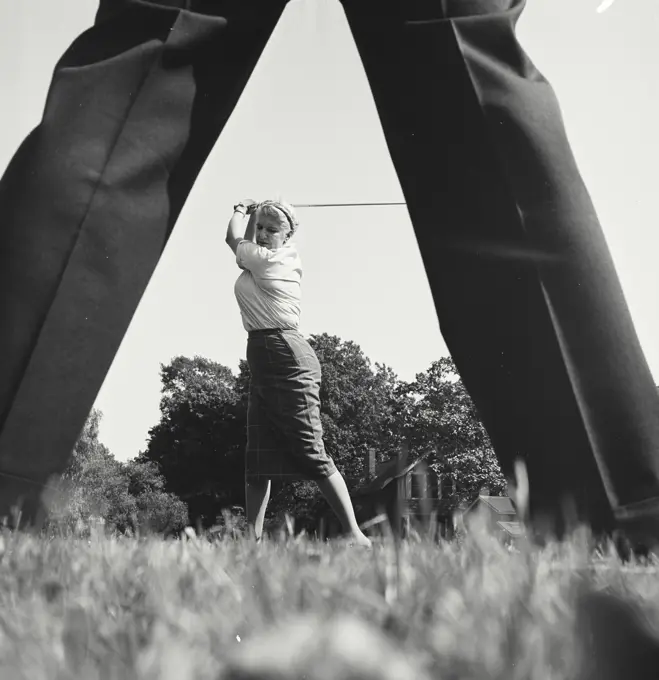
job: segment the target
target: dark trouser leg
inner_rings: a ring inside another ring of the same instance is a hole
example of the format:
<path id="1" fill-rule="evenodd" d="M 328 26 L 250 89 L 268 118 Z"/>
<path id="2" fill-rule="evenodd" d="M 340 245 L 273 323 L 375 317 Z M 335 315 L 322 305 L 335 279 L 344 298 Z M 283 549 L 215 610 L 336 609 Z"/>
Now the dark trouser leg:
<path id="1" fill-rule="evenodd" d="M 132 0 L 103 0 L 94 27 L 79 37 L 56 66 L 42 122 L 21 146 L 0 183 L 0 473 L 0 516 L 23 495 L 28 513 L 34 513 L 42 483 L 65 468 L 76 439 L 196 177 L 242 91 L 284 7 L 287 0 L 165 0 L 155 3 Z"/>
<path id="2" fill-rule="evenodd" d="M 531 510 L 535 517 L 548 516 L 560 531 L 563 501 L 569 497 L 596 529 L 609 529 L 615 513 L 619 518 L 639 501 L 659 510 L 659 411 L 656 407 L 656 390 L 641 349 L 598 220 L 571 153 L 553 90 L 519 46 L 513 30 L 525 0 L 411 0 L 405 3 L 342 0 L 366 70 L 390 150 L 407 201 L 445 340 L 481 415 L 505 472 L 510 476 L 515 458 L 525 459 L 531 484 Z"/>

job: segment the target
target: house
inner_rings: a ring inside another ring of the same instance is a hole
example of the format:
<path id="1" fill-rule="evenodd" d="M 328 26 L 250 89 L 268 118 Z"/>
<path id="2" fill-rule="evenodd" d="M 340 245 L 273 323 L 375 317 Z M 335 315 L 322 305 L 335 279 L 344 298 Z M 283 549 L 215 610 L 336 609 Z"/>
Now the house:
<path id="1" fill-rule="evenodd" d="M 414 522 L 424 523 L 430 519 L 431 515 L 435 515 L 440 535 L 449 535 L 452 530 L 452 518 L 455 502 L 451 496 L 453 489 L 448 490 L 440 477 L 428 469 L 423 456 L 411 456 L 407 446 L 403 446 L 398 456 L 379 465 L 376 464 L 375 449 L 369 449 L 365 454 L 366 483 L 353 492 L 352 496 L 358 521 L 363 525 L 377 518 L 387 519 L 392 529 L 400 535 L 406 534 Z"/>
<path id="2" fill-rule="evenodd" d="M 480 495 L 463 512 L 459 523 L 464 527 L 466 518 L 471 514 L 481 512 L 485 519 L 488 528 L 507 542 L 524 537 L 524 528 L 518 517 L 513 501 L 509 497 L 499 496 Z"/>
<path id="3" fill-rule="evenodd" d="M 505 540 L 511 540 L 524 535 L 511 498 L 482 494 L 464 510 L 458 507 L 452 481 L 448 483 L 426 465 L 423 454 L 410 455 L 408 445 L 403 445 L 397 457 L 377 464 L 375 449 L 371 448 L 365 452 L 364 463 L 366 481 L 351 493 L 358 523 L 368 532 L 369 526 L 375 526 L 386 519 L 393 530 L 402 536 L 406 535 L 414 523 L 425 524 L 433 514 L 437 522 L 439 535 L 450 539 L 458 528 L 464 528 L 464 520 L 469 514 L 482 508 L 492 530 L 499 533 Z M 328 511 L 321 517 L 317 527 L 318 534 L 324 538 L 341 534 L 339 522 L 332 512 Z"/>

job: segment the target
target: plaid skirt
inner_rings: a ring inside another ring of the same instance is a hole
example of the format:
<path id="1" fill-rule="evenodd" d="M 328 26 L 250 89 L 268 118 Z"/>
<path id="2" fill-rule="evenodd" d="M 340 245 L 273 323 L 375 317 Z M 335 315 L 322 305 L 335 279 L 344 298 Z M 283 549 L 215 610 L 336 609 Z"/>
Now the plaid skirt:
<path id="1" fill-rule="evenodd" d="M 328 477 L 336 471 L 335 463 L 325 451 L 320 413 L 320 401 L 321 367 L 314 350 L 297 330 L 263 330 L 250 332 L 247 347 L 247 360 L 251 375 L 247 420 L 247 439 L 245 469 L 247 481 L 259 479 L 320 479 Z"/>

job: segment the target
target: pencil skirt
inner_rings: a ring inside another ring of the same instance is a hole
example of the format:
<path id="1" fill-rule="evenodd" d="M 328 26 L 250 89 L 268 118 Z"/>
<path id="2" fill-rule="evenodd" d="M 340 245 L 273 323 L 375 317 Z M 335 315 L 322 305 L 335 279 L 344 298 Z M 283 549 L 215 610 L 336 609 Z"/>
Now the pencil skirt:
<path id="1" fill-rule="evenodd" d="M 260 479 L 323 479 L 336 472 L 335 464 L 325 450 L 320 412 L 321 366 L 313 349 L 297 330 L 253 331 L 248 338 L 247 359 L 251 374 L 247 420 L 246 481 L 254 481 Z"/>

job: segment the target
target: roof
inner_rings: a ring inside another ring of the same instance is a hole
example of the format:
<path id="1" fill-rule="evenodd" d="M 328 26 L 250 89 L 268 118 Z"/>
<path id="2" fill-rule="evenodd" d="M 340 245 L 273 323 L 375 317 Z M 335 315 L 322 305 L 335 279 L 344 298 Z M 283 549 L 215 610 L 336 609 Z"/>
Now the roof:
<path id="1" fill-rule="evenodd" d="M 465 512 L 469 512 L 475 508 L 479 503 L 484 503 L 486 506 L 497 514 L 510 515 L 516 515 L 516 510 L 512 501 L 509 497 L 503 496 L 489 496 L 479 495 L 473 503 L 469 506 Z"/>
<path id="2" fill-rule="evenodd" d="M 519 522 L 515 522 L 497 521 L 496 524 L 500 527 L 509 535 L 514 538 L 518 538 L 523 537 L 525 532 L 521 523 Z"/>
<path id="3" fill-rule="evenodd" d="M 352 495 L 355 496 L 367 495 L 382 490 L 392 481 L 405 475 L 424 459 L 420 457 L 407 464 L 404 459 L 399 459 L 395 458 L 390 461 L 385 463 L 380 473 L 372 480 L 362 487 L 356 490 Z"/>
<path id="4" fill-rule="evenodd" d="M 506 496 L 480 496 L 481 500 L 499 514 L 516 514 L 516 509 L 511 499 Z"/>

